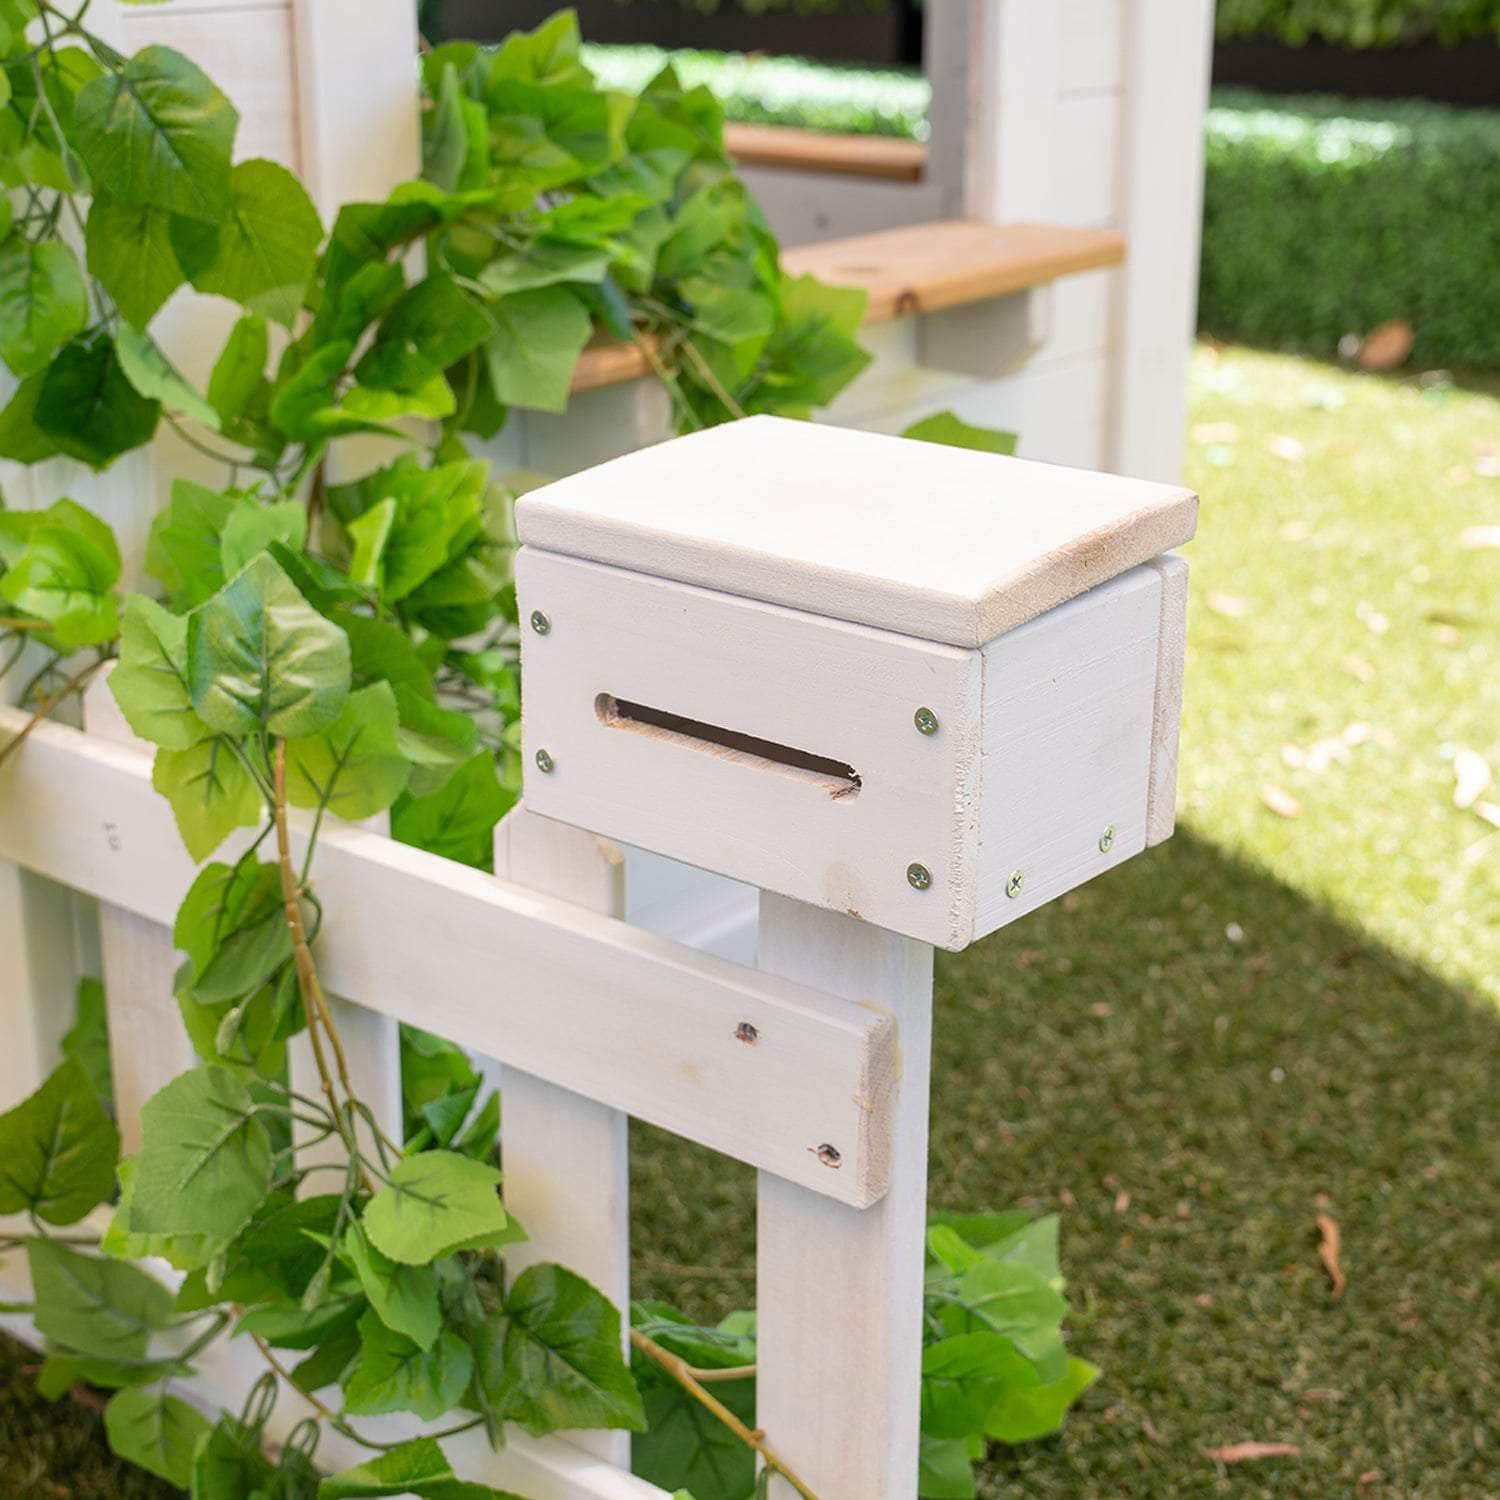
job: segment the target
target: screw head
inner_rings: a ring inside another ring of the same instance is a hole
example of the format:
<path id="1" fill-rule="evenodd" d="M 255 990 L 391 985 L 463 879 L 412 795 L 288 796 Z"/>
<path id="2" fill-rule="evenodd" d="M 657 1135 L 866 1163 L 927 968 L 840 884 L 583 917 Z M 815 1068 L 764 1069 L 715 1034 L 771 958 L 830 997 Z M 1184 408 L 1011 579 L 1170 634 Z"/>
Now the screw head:
<path id="1" fill-rule="evenodd" d="M 1023 870 L 1015 870 L 1010 876 L 1006 885 L 1006 895 L 1013 899 L 1020 895 L 1024 887 L 1025 878 Z"/>
<path id="2" fill-rule="evenodd" d="M 913 717 L 916 728 L 924 735 L 928 736 L 935 735 L 939 730 L 940 722 L 937 716 L 930 708 L 923 706 L 916 710 Z"/>
<path id="3" fill-rule="evenodd" d="M 1100 837 L 1098 846 L 1101 852 L 1109 852 L 1112 848 L 1115 838 L 1115 829 L 1113 825 L 1109 825 L 1103 832 Z"/>
<path id="4" fill-rule="evenodd" d="M 535 764 L 542 773 L 549 774 L 555 770 L 555 762 L 552 756 L 545 748 L 540 748 L 535 755 Z"/>
<path id="5" fill-rule="evenodd" d="M 836 1169 L 841 1166 L 842 1156 L 840 1151 L 830 1143 L 823 1143 L 816 1148 L 815 1154 L 820 1162 L 827 1167 Z"/>
<path id="6" fill-rule="evenodd" d="M 929 868 L 919 863 L 912 863 L 907 867 L 906 876 L 910 885 L 921 892 L 931 888 L 933 878 Z"/>
<path id="7" fill-rule="evenodd" d="M 551 625 L 549 617 L 540 610 L 532 610 L 530 617 L 530 626 L 536 634 L 544 636 L 550 633 Z"/>

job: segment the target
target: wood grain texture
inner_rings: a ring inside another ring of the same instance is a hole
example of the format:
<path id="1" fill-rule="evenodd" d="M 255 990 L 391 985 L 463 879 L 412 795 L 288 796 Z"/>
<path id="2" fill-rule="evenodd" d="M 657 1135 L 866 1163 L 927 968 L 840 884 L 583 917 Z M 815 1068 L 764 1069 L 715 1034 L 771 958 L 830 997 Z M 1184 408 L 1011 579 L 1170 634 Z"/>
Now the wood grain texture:
<path id="1" fill-rule="evenodd" d="M 475 1052 L 503 1056 L 514 1066 L 846 1202 L 866 1205 L 882 1196 L 889 1174 L 889 1093 L 896 1044 L 888 1017 L 704 954 L 354 827 L 332 826 L 319 839 L 317 890 L 331 918 L 317 952 L 327 988 L 383 1015 L 424 1026 Z M 194 873 L 164 802 L 150 787 L 147 757 L 62 726 L 45 725 L 0 775 L 0 857 L 164 925 L 170 921 Z M 824 1140 L 840 1146 L 844 1167 L 829 1171 L 815 1155 Z M 0 709 L 0 744 L 20 729 L 24 715 Z M 739 1022 L 755 1025 L 763 1044 L 749 1048 L 735 1037 Z"/>
<path id="2" fill-rule="evenodd" d="M 783 269 L 793 275 L 813 274 L 824 282 L 864 289 L 869 299 L 865 321 L 876 323 L 911 314 L 974 303 L 1044 284 L 1067 275 L 1121 262 L 1125 243 L 1113 230 L 1076 228 L 1044 223 L 991 224 L 968 220 L 954 220 L 896 229 L 783 252 Z"/>
<path id="3" fill-rule="evenodd" d="M 994 641 L 984 651 L 984 729 L 975 937 L 989 933 L 1139 852 L 1145 845 L 1153 718 L 1157 694 L 1157 651 L 1161 617 L 1161 575 L 1150 566 L 1139 568 Z M 1012 896 L 1007 887 L 1019 870 L 1023 887 Z M 1107 849 L 1100 848 L 1105 829 L 1113 829 Z"/>
<path id="4" fill-rule="evenodd" d="M 1152 562 L 1162 580 L 1158 659 L 1152 726 L 1152 742 L 1145 843 L 1150 847 L 1169 839 L 1175 828 L 1177 774 L 1186 653 L 1188 565 L 1184 559 L 1170 554 Z"/>
<path id="5" fill-rule="evenodd" d="M 962 945 L 973 925 L 980 668 L 979 654 L 525 548 L 516 562 L 521 617 L 540 609 L 552 624 L 547 634 L 522 636 L 528 701 L 523 725 L 527 766 L 545 748 L 556 770 L 527 779 L 533 809 L 697 866 L 945 945 Z M 600 715 L 600 694 L 622 699 L 847 764 L 859 774 L 859 785 L 683 735 L 639 732 Z M 919 706 L 935 711 L 942 729 L 932 737 L 918 732 L 913 717 Z M 931 889 L 913 890 L 905 872 L 916 861 L 935 876 Z"/>
<path id="6" fill-rule="evenodd" d="M 516 1069 L 501 1066 L 497 1078 L 503 1106 L 502 1161 L 506 1206 L 528 1230 L 528 1240 L 507 1250 L 506 1263 L 512 1276 L 533 1264 L 555 1261 L 584 1277 L 622 1310 L 630 1306 L 630 1251 L 628 1118 L 624 1113 Z M 620 917 L 624 910 L 624 858 L 619 848 L 591 833 L 543 818 L 521 805 L 511 811 L 495 832 L 495 874 L 523 887 L 568 900 L 606 916 Z M 630 1435 L 621 1431 L 571 1433 L 573 1443 L 622 1468 L 630 1467 Z"/>
<path id="7" fill-rule="evenodd" d="M 973 648 L 1191 537 L 1196 527 L 1197 498 L 1185 489 L 771 417 L 753 417 L 630 454 L 523 496 L 516 507 L 519 536 L 528 545 L 829 617 Z"/>
<path id="8" fill-rule="evenodd" d="M 845 134 L 793 127 L 730 123 L 725 126 L 725 145 L 736 162 L 793 171 L 916 183 L 922 179 L 927 161 L 927 148 L 920 142 L 876 136 Z"/>
<path id="9" fill-rule="evenodd" d="M 927 945 L 769 894 L 762 897 L 760 964 L 769 970 L 890 1011 L 899 1029 L 902 1063 L 895 1118 L 897 1144 L 888 1196 L 864 1212 L 816 1198 L 793 1184 L 762 1174 L 758 1191 L 757 1266 L 758 1357 L 757 1424 L 816 1493 L 831 1500 L 910 1500 L 916 1493 L 925 1232 L 932 956 Z M 770 1489 L 776 1500 L 790 1500 L 793 1490 L 777 1480 Z"/>

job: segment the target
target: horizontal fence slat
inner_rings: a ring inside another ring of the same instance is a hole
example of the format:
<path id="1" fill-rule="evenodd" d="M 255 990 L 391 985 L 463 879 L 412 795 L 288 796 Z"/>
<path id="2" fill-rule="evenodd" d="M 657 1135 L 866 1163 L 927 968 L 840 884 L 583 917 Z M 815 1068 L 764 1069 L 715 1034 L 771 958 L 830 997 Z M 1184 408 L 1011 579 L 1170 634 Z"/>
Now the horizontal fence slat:
<path id="1" fill-rule="evenodd" d="M 326 987 L 368 1009 L 422 1026 L 459 1044 L 855 1207 L 867 1207 L 886 1192 L 891 1152 L 891 1100 L 899 1064 L 896 1030 L 889 1012 L 702 954 L 566 902 L 545 897 L 347 824 L 324 829 L 314 881 L 330 920 L 318 950 Z M 162 924 L 169 924 L 193 873 L 164 800 L 150 787 L 150 760 L 140 752 L 46 723 L 0 773 L 0 857 Z M 21 730 L 27 716 L 7 708 L 0 711 L 0 744 Z"/>

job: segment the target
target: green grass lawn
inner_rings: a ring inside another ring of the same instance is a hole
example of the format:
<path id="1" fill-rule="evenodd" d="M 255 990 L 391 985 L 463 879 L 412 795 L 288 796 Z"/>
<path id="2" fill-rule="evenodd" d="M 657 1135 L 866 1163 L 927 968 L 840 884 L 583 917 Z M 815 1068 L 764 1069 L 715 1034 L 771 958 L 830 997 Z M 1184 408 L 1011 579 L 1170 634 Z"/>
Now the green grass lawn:
<path id="1" fill-rule="evenodd" d="M 1500 524 L 1500 400 L 1481 390 L 1350 375 L 1297 358 L 1201 350 L 1195 366 L 1189 478 L 1205 499 L 1194 576 L 1179 835 L 1168 845 L 938 966 L 932 1196 L 936 1207 L 1061 1210 L 1074 1299 L 1073 1347 L 1105 1370 L 1061 1438 L 998 1455 L 985 1470 L 986 1497 L 1341 1496 L 1476 1500 L 1500 1494 L 1500 1237 L 1500 830 L 1453 804 L 1455 754 L 1466 748 L 1500 768 L 1500 551 L 1462 545 L 1466 529 Z M 753 1184 L 747 1172 L 642 1128 L 634 1171 L 640 1293 L 675 1297 L 702 1315 L 745 1303 L 752 1293 Z M 167 1492 L 111 1480 L 76 1408 L 60 1428 L 7 1387 L 0 1495 L 141 1496 Z M 1341 1224 L 1349 1290 L 1335 1303 L 1316 1253 L 1319 1212 Z M 1301 1456 L 1219 1468 L 1202 1450 L 1249 1439 L 1295 1442 Z"/>

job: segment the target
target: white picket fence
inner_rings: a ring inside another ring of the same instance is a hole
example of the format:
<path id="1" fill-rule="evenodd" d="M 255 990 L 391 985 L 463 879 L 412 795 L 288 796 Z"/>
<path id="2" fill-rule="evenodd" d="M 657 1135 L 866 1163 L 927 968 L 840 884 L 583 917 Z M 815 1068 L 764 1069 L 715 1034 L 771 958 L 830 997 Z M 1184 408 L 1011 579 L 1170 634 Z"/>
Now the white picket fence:
<path id="1" fill-rule="evenodd" d="M 532 1236 L 510 1258 L 561 1260 L 625 1307 L 629 1300 L 627 1119 L 642 1118 L 758 1169 L 759 1424 L 824 1500 L 910 1500 L 916 1468 L 932 957 L 928 942 L 615 842 L 521 808 L 499 830 L 493 879 L 396 843 L 372 828 L 334 826 L 321 839 L 315 880 L 331 919 L 319 953 L 363 1096 L 399 1131 L 398 1022 L 412 1022 L 469 1048 L 503 1090 L 506 1199 Z M 164 801 L 150 789 L 148 758 L 99 683 L 86 702 L 86 728 L 46 724 L 0 776 L 0 1107 L 32 1091 L 54 1066 L 80 972 L 104 975 L 124 1149 L 138 1144 L 140 1103 L 192 1060 L 172 998 L 171 920 L 192 873 Z M 123 50 L 162 40 L 191 54 L 234 96 L 243 113 L 241 155 L 272 155 L 299 170 L 327 219 L 338 202 L 377 197 L 418 166 L 410 0 L 175 0 L 149 8 L 95 2 Z M 1170 474 L 1190 316 L 1181 239 L 1155 246 L 1146 202 L 1170 190 L 1192 203 L 1196 153 L 1175 141 L 1160 148 L 1176 180 L 1155 182 L 1143 154 L 1159 149 L 1148 109 L 1138 106 L 1130 231 L 1145 251 L 1119 274 L 1133 295 L 1089 312 L 1117 330 L 1107 356 L 1117 397 L 1095 427 L 1148 432 L 1137 468 Z M 1132 701 L 1117 726 L 1139 800 L 1140 838 L 1076 874 L 1081 880 L 1148 841 L 1147 796 L 1169 795 L 1180 650 L 1180 568 L 1130 573 L 1139 649 Z M 1026 204 L 1023 128 L 1024 38 L 1039 29 L 1055 52 L 1061 35 L 1025 0 L 961 0 L 992 45 L 971 60 L 981 108 L 971 153 L 978 197 Z M 541 1500 L 640 1500 L 665 1493 L 629 1474 L 628 1436 L 600 1432 L 538 1442 L 517 1434 L 502 1454 L 467 1438 L 453 1444 L 460 1473 Z M 44 505 L 66 493 L 100 512 L 121 535 L 128 584 L 138 583 L 146 528 L 170 476 L 207 477 L 197 456 L 170 438 L 97 478 L 62 460 L 3 475 L 8 503 Z M 1144 49 L 1132 99 L 1176 69 L 1186 91 L 1163 116 L 1170 124 L 1202 107 L 1207 0 L 1121 0 L 1109 47 Z M 230 1342 L 211 1351 L 191 1395 L 236 1408 L 260 1361 Z M 162 335 L 181 365 L 196 377 L 222 329 L 200 305 Z M 892 334 L 877 426 L 889 426 L 918 376 Z M 1099 675 L 1117 671 L 1117 615 L 1096 611 L 1082 655 Z M 362 1456 L 332 1436 L 320 1455 L 334 1464 Z M 642 435 L 630 425 L 602 447 L 629 449 Z M 1081 670 L 1070 675 L 1084 704 L 1098 689 Z M 290 1394 L 281 1401 L 282 1430 L 303 1414 Z M 0 741 L 25 718 L 0 706 Z M 1175 536 L 1116 566 L 1117 573 L 1182 538 Z M 1054 380 L 1048 410 L 1072 399 Z M 837 1145 L 836 1171 L 819 1151 Z"/>

